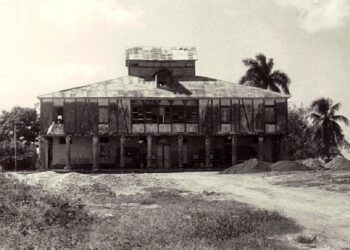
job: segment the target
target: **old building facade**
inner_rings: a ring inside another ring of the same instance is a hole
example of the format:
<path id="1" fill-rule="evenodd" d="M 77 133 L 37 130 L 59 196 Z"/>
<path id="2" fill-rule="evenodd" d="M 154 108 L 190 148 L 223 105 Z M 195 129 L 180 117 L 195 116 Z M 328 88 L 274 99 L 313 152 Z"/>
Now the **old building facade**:
<path id="1" fill-rule="evenodd" d="M 90 168 L 97 171 L 103 169 L 131 169 L 212 168 L 219 168 L 231 165 L 253 157 L 268 161 L 275 161 L 281 157 L 281 138 L 285 135 L 287 128 L 287 96 L 275 92 L 196 75 L 195 68 L 197 57 L 196 49 L 192 47 L 136 47 L 126 50 L 126 65 L 128 69 L 128 76 L 39 96 L 40 102 L 41 135 L 40 158 L 44 168 L 64 168 L 68 170 L 76 168 Z"/>

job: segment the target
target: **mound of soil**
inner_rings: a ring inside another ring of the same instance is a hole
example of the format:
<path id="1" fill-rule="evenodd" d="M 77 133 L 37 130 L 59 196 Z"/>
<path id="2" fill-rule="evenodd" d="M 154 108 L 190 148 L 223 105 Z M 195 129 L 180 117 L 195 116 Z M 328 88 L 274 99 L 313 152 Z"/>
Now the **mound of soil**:
<path id="1" fill-rule="evenodd" d="M 350 161 L 343 157 L 339 156 L 337 157 L 335 157 L 332 161 L 328 162 L 325 166 L 327 169 L 336 170 L 350 170 Z"/>
<path id="2" fill-rule="evenodd" d="M 307 171 L 312 170 L 311 168 L 303 164 L 297 162 L 291 161 L 278 161 L 270 166 L 271 170 L 274 171 Z"/>
<path id="3" fill-rule="evenodd" d="M 259 159 L 254 158 L 252 159 L 251 159 L 239 164 L 237 164 L 221 172 L 221 174 L 239 174 L 252 173 L 267 172 L 271 171 L 270 166 L 272 164 L 265 162 L 257 160 Z"/>
<path id="4" fill-rule="evenodd" d="M 324 165 L 319 159 L 307 158 L 309 159 L 297 160 L 296 162 L 304 165 L 314 170 L 322 170 L 324 169 Z"/>

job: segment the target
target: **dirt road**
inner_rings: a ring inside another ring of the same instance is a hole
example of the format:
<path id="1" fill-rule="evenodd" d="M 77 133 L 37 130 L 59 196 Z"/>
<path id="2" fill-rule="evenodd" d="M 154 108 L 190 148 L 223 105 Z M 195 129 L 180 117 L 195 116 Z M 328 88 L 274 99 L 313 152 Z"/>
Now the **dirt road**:
<path id="1" fill-rule="evenodd" d="M 214 172 L 171 173 L 141 174 L 97 174 L 93 175 L 73 173 L 61 174 L 49 171 L 24 175 L 14 173 L 10 175 L 33 185 L 39 185 L 48 191 L 58 193 L 68 197 L 77 197 L 82 193 L 88 197 L 96 188 L 98 192 L 113 192 L 117 194 L 133 194 L 141 192 L 147 192 L 147 188 L 172 188 L 185 190 L 201 194 L 205 191 L 218 193 L 215 198 L 231 199 L 249 204 L 263 209 L 274 209 L 293 219 L 300 225 L 304 227 L 305 231 L 316 235 L 321 239 L 316 249 L 350 249 L 350 194 L 325 190 L 318 187 L 310 187 L 304 186 L 292 187 L 274 184 L 277 180 L 282 183 L 291 179 L 299 180 L 306 176 L 301 172 L 297 174 L 291 172 L 281 176 L 274 174 L 268 174 L 221 175 Z"/>
<path id="2" fill-rule="evenodd" d="M 287 187 L 278 185 L 274 185 L 262 174 L 232 175 L 220 175 L 213 173 L 199 172 L 201 173 L 185 173 L 155 174 L 152 176 L 162 179 L 166 178 L 178 184 L 177 188 L 197 192 L 202 192 L 204 191 L 222 193 L 225 197 L 230 198 L 262 208 L 269 209 L 276 209 L 287 216 L 292 218 L 299 224 L 324 239 L 335 249 L 350 249 L 350 197 L 345 194 L 332 192 L 310 187 Z"/>

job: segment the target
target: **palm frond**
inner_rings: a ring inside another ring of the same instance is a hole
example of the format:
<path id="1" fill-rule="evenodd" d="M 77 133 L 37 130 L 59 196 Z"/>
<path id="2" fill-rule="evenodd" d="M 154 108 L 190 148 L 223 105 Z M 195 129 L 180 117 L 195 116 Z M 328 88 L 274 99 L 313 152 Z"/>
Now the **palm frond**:
<path id="1" fill-rule="evenodd" d="M 277 70 L 273 72 L 270 77 L 282 90 L 284 93 L 289 95 L 290 93 L 289 91 L 290 79 L 287 74 L 286 74 L 283 72 Z"/>
<path id="2" fill-rule="evenodd" d="M 332 120 L 335 122 L 342 122 L 347 126 L 349 126 L 350 124 L 350 122 L 348 118 L 344 116 L 340 115 L 335 115 L 331 117 L 331 121 Z"/>
<path id="3" fill-rule="evenodd" d="M 318 113 L 314 112 L 310 112 L 307 116 L 307 118 L 310 118 L 312 120 L 318 121 L 322 118 L 321 117 Z"/>
<path id="4" fill-rule="evenodd" d="M 269 68 L 269 74 L 270 74 L 272 69 L 274 65 L 274 63 L 273 58 L 270 58 L 267 64 L 268 70 Z"/>
<path id="5" fill-rule="evenodd" d="M 318 99 L 317 99 L 312 102 L 311 104 L 311 108 L 320 114 L 325 115 L 329 112 L 328 111 L 332 105 L 332 101 L 328 98 L 323 97 Z"/>
<path id="6" fill-rule="evenodd" d="M 273 82 L 269 82 L 271 83 L 268 83 L 267 88 L 268 89 L 275 92 L 279 92 L 280 94 L 281 91 L 279 87 Z"/>
<path id="7" fill-rule="evenodd" d="M 267 63 L 266 65 L 266 56 L 264 54 L 260 53 L 257 55 L 256 56 L 256 60 L 259 64 L 260 65 L 264 67 L 266 67 Z"/>
<path id="8" fill-rule="evenodd" d="M 256 60 L 251 58 L 246 58 L 248 59 L 244 59 L 243 62 L 245 66 L 252 67 L 257 67 L 259 66 L 257 61 Z"/>
<path id="9" fill-rule="evenodd" d="M 331 108 L 331 110 L 338 111 L 339 111 L 340 107 L 341 107 L 341 103 L 337 102 L 339 103 L 334 104 Z"/>

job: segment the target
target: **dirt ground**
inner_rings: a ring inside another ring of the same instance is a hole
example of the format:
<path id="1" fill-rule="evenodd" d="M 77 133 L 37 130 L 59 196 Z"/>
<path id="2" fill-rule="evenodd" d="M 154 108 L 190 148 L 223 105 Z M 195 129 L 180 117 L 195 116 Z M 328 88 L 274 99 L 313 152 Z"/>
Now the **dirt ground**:
<path id="1" fill-rule="evenodd" d="M 165 174 L 157 175 L 158 178 L 167 178 L 173 182 L 175 181 L 180 188 L 195 192 L 214 192 L 223 194 L 226 199 L 232 199 L 246 203 L 260 208 L 269 209 L 275 209 L 287 216 L 294 219 L 297 223 L 305 228 L 306 232 L 317 235 L 324 241 L 328 242 L 332 249 L 349 249 L 350 245 L 350 204 L 349 191 L 343 192 L 341 188 L 333 187 L 333 191 L 326 190 L 321 186 L 322 180 L 314 181 L 320 185 L 308 186 L 307 184 L 314 174 L 315 180 L 317 175 L 315 172 L 281 173 L 248 174 L 236 175 L 219 175 L 215 173 L 201 173 L 183 173 Z M 283 184 L 290 184 L 291 179 L 299 185 L 298 187 Z M 333 173 L 334 176 L 344 176 L 346 173 Z M 319 246 L 318 249 L 323 248 L 327 249 L 327 246 Z M 350 173 L 347 173 L 348 179 Z M 350 185 L 345 184 L 348 188 Z"/>
<path id="2" fill-rule="evenodd" d="M 331 172 L 323 171 L 321 172 L 300 172 L 296 173 L 290 172 L 275 172 L 255 174 L 227 175 L 222 175 L 215 172 L 160 173 L 156 174 L 100 174 L 90 175 L 74 173 L 59 174 L 54 172 L 47 172 L 28 174 L 11 173 L 10 175 L 22 180 L 29 184 L 39 186 L 51 192 L 61 194 L 73 198 L 83 198 L 88 204 L 93 194 L 127 195 L 146 192 L 150 188 L 173 188 L 201 194 L 209 199 L 230 199 L 246 203 L 256 207 L 267 209 L 276 210 L 293 219 L 300 225 L 305 228 L 305 233 L 317 235 L 318 239 L 317 249 L 350 249 L 350 172 Z"/>

